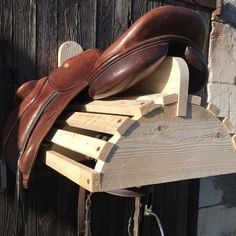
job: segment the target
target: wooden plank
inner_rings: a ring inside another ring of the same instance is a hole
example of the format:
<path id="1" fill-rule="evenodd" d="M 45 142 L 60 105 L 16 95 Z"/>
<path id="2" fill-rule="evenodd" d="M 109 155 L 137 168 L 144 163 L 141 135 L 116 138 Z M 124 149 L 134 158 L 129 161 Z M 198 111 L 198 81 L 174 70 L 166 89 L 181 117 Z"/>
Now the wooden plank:
<path id="1" fill-rule="evenodd" d="M 218 116 L 220 113 L 220 109 L 218 107 L 211 103 L 210 102 L 207 106 L 207 110 L 216 116 Z"/>
<path id="2" fill-rule="evenodd" d="M 189 78 L 189 72 L 187 64 L 182 58 L 176 57 L 167 57 L 162 63 L 159 68 L 157 72 L 152 75 L 149 79 L 142 82 L 135 86 L 131 89 L 126 92 L 125 94 L 131 95 L 152 94 L 156 93 L 171 94 L 175 93 L 178 94 L 178 104 L 176 114 L 178 116 L 185 116 L 187 111 L 188 92 Z"/>
<path id="3" fill-rule="evenodd" d="M 236 149 L 236 133 L 234 136 L 233 134 L 232 140 L 235 151 Z"/>
<path id="4" fill-rule="evenodd" d="M 130 21 L 131 7 L 131 0 L 125 0 L 127 1 L 121 0 L 116 0 L 115 3 L 114 21 L 114 25 L 113 36 L 114 40 L 118 38 L 128 27 L 129 19 Z"/>
<path id="5" fill-rule="evenodd" d="M 37 1 L 36 10 L 36 28 L 37 52 L 36 56 L 37 68 L 37 78 L 48 75 L 53 69 L 57 67 L 57 49 L 58 29 L 59 25 L 57 23 L 58 9 L 57 0 L 49 0 L 47 1 Z M 57 235 L 57 219 L 55 215 L 57 211 L 57 201 L 55 201 L 56 194 L 57 178 L 57 174 L 53 171 L 45 166 L 43 167 L 38 167 L 37 175 L 35 183 L 35 187 L 37 191 L 37 196 L 35 200 L 37 205 L 35 212 L 37 213 L 35 221 L 37 225 L 36 226 L 36 232 L 28 235 Z"/>
<path id="6" fill-rule="evenodd" d="M 99 0 L 97 3 L 97 48 L 103 50 L 109 46 L 114 40 L 114 20 L 115 0 Z"/>
<path id="7" fill-rule="evenodd" d="M 201 100 L 202 100 L 200 96 L 190 95 L 188 97 L 188 102 L 192 104 L 199 105 L 201 105 Z"/>
<path id="8" fill-rule="evenodd" d="M 45 142 L 41 144 L 41 148 L 43 148 L 45 150 L 51 150 L 61 154 L 68 157 L 73 160 L 78 161 L 76 162 L 80 161 L 84 161 L 86 158 L 87 157 L 77 152 L 75 152 L 69 149 L 67 149 L 63 147 L 53 143 L 52 143 Z"/>
<path id="9" fill-rule="evenodd" d="M 14 71 L 10 72 L 12 73 L 11 79 L 16 89 L 25 82 L 27 81 L 36 79 L 36 40 L 36 0 L 28 0 L 24 1 L 12 1 L 13 26 L 12 25 L 13 32 L 12 39 L 7 40 L 13 40 L 14 47 L 13 60 L 13 65 L 8 68 L 14 68 Z M 25 207 L 21 210 L 21 214 L 28 216 L 25 223 L 25 227 L 19 226 L 23 228 L 25 235 L 37 235 L 37 224 L 36 219 L 37 215 L 35 210 L 37 205 L 36 195 L 37 195 L 36 187 L 32 187 L 30 190 L 31 198 L 27 201 L 24 202 L 24 198 L 22 203 Z M 13 209 L 13 214 L 17 213 Z M 7 96 L 11 96 L 9 93 Z M 32 176 L 32 181 L 34 179 Z M 28 209 L 28 211 L 25 210 Z"/>
<path id="10" fill-rule="evenodd" d="M 110 163 L 105 163 L 100 171 L 104 174 L 102 185 L 103 190 L 135 186 L 138 184 L 146 184 L 161 183 L 194 178 L 230 173 L 235 172 L 236 168 L 236 159 L 230 135 L 225 129 L 221 121 L 206 110 L 200 106 L 192 105 L 186 120 L 175 116 L 176 105 L 170 105 L 163 108 L 163 113 L 153 112 L 151 116 L 142 117 L 139 121 L 139 126 L 130 132 L 130 136 L 122 137 L 116 144 L 116 148 L 113 149 L 112 156 L 108 156 Z"/>
<path id="11" fill-rule="evenodd" d="M 41 1 L 37 1 L 37 20 L 36 18 L 37 26 L 37 52 L 41 52 L 37 54 L 37 78 L 47 75 L 55 68 L 57 67 L 57 36 L 58 38 L 57 29 L 57 0 L 50 0 L 45 2 Z"/>
<path id="12" fill-rule="evenodd" d="M 79 37 L 77 41 L 81 44 L 84 49 L 93 48 L 97 47 L 96 46 L 96 36 L 98 24 L 97 23 L 97 11 L 99 16 L 99 9 L 97 8 L 97 4 L 101 2 L 100 1 L 94 0 L 84 0 L 82 1 L 78 1 L 79 21 Z"/>
<path id="13" fill-rule="evenodd" d="M 58 67 L 60 67 L 66 60 L 75 56 L 83 52 L 82 46 L 77 43 L 73 41 L 67 41 L 60 45 L 58 52 Z"/>
<path id="14" fill-rule="evenodd" d="M 73 105 L 69 106 L 69 109 L 75 110 L 79 110 L 83 111 L 109 114 L 126 115 L 130 116 L 137 115 L 144 115 L 155 109 L 159 107 L 161 105 L 157 105 L 152 101 L 147 101 L 127 100 L 96 100 L 83 105 Z"/>
<path id="15" fill-rule="evenodd" d="M 82 24 L 86 25 L 87 29 L 81 29 L 80 24 L 81 24 L 80 20 L 82 8 L 80 7 L 85 3 L 92 2 L 88 0 L 86 1 L 74 0 L 68 0 L 64 1 L 58 1 L 58 12 L 57 16 L 58 26 L 57 30 L 58 36 L 57 40 L 59 45 L 69 40 L 79 42 L 81 43 L 80 35 L 86 35 L 87 39 L 91 38 L 92 32 L 88 26 L 92 18 L 93 13 L 91 7 L 88 8 L 86 17 L 85 22 L 82 22 Z M 59 174 L 58 173 L 57 182 L 57 190 L 54 195 L 57 200 L 57 210 L 56 214 L 57 224 L 57 236 L 73 235 L 77 235 L 77 227 L 76 220 L 77 216 L 78 194 L 78 186 L 70 180 Z M 58 145 L 56 149 L 61 152 L 60 153 L 74 159 L 75 160 L 84 159 L 84 156 L 61 147 L 60 146 L 60 151 Z M 74 54 L 69 53 L 71 57 L 78 53 L 79 50 L 76 50 Z M 62 59 L 58 59 L 58 63 L 62 63 Z M 56 151 L 55 150 L 55 145 L 53 145 L 52 150 Z M 92 27 L 96 27 L 95 23 Z M 65 48 L 67 52 L 70 51 Z"/>
<path id="16" fill-rule="evenodd" d="M 146 13 L 148 9 L 147 8 L 148 1 L 146 0 L 134 0 L 136 1 L 132 1 L 131 12 L 131 18 L 132 24 L 139 18 Z"/>
<path id="17" fill-rule="evenodd" d="M 140 96 L 137 97 L 137 100 L 150 100 L 154 101 L 155 104 L 164 105 L 173 104 L 171 103 L 176 103 L 178 100 L 178 95 L 176 94 L 163 94 L 159 93 L 161 94 L 152 94 L 148 95 Z"/>
<path id="18" fill-rule="evenodd" d="M 69 158 L 65 156 L 54 151 L 46 151 L 45 154 L 45 161 L 44 159 L 45 164 L 71 180 L 77 184 L 91 192 L 99 191 L 100 187 L 100 176 L 101 174 L 88 167 Z"/>
<path id="19" fill-rule="evenodd" d="M 201 0 L 180 0 L 183 2 L 190 3 L 195 5 L 209 8 L 214 9 L 216 9 L 217 5 L 217 1 L 219 0 L 207 0 L 209 1 Z"/>
<path id="20" fill-rule="evenodd" d="M 65 1 L 58 1 L 58 13 L 57 17 L 58 21 L 58 26 L 59 26 L 57 30 L 58 36 L 58 45 L 62 44 L 64 42 L 69 40 L 72 41 L 78 41 L 79 31 L 79 20 L 78 22 L 79 14 L 79 10 L 78 8 L 79 0 L 69 0 Z"/>
<path id="21" fill-rule="evenodd" d="M 231 122 L 230 121 L 229 117 L 225 117 L 223 121 L 223 123 L 225 127 L 230 134 L 233 134 L 235 132 L 234 129 L 234 128 Z"/>
<path id="22" fill-rule="evenodd" d="M 14 15 L 14 23 L 13 27 L 14 33 L 13 37 L 14 49 L 14 63 L 17 73 L 16 81 L 18 86 L 27 81 L 30 80 L 36 79 L 36 26 L 36 1 L 27 0 L 23 2 L 21 1 L 13 1 Z M 24 52 L 24 56 L 28 60 L 22 60 L 22 51 Z"/>
<path id="23" fill-rule="evenodd" d="M 110 143 L 100 139 L 93 138 L 88 136 L 70 132 L 64 130 L 58 129 L 54 129 L 46 139 L 46 140 L 56 144 L 63 147 L 90 157 L 96 159 L 106 160 L 106 157 L 113 145 Z"/>
<path id="24" fill-rule="evenodd" d="M 104 133 L 113 134 L 117 133 L 122 134 L 132 125 L 134 121 L 133 121 L 128 117 L 126 116 L 108 115 L 92 113 L 74 112 L 75 113 L 70 113 L 63 117 L 58 121 L 58 123 L 66 125 L 73 127 L 91 130 Z"/>

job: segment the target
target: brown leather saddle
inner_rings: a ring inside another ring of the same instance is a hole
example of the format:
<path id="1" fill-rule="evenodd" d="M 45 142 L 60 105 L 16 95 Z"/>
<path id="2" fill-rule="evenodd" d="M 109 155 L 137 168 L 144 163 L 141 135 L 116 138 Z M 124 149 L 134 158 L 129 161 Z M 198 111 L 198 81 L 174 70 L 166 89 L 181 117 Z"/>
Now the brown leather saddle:
<path id="1" fill-rule="evenodd" d="M 207 65 L 204 61 L 202 54 L 202 50 L 205 39 L 206 29 L 204 21 L 202 17 L 194 11 L 180 7 L 166 6 L 154 9 L 149 12 L 136 21 L 133 25 L 110 46 L 102 53 L 97 49 L 90 49 L 67 61 L 59 68 L 54 70 L 49 76 L 35 81 L 31 81 L 24 84 L 17 90 L 16 94 L 15 105 L 6 123 L 3 138 L 3 153 L 11 169 L 15 172 L 19 168 L 23 181 L 23 186 L 27 188 L 32 168 L 34 165 L 40 145 L 47 134 L 59 116 L 70 102 L 74 98 L 88 87 L 89 94 L 91 98 L 96 99 L 104 98 L 124 91 L 142 81 L 147 80 L 154 71 L 156 72 L 161 63 L 166 56 L 176 56 L 184 58 L 189 67 L 190 73 L 190 81 L 189 92 L 194 93 L 198 91 L 205 85 L 208 75 Z"/>

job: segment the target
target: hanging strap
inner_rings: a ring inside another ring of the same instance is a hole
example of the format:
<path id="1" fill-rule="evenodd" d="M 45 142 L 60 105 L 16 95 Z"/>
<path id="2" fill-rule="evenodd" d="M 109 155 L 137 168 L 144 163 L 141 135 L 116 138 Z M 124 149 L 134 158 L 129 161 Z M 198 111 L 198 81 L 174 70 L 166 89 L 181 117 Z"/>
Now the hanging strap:
<path id="1" fill-rule="evenodd" d="M 2 192 L 6 190 L 7 186 L 7 171 L 6 162 L 4 158 L 2 157 L 0 161 L 0 191 Z"/>
<path id="2" fill-rule="evenodd" d="M 91 236 L 91 205 L 92 207 L 91 193 L 90 193 L 83 188 L 81 187 L 79 188 L 78 203 L 78 219 L 77 235 L 80 236 Z"/>
<path id="3" fill-rule="evenodd" d="M 22 183 L 22 178 L 20 169 L 18 165 L 17 166 L 16 180 L 15 193 L 15 201 L 14 199 L 15 211 L 14 230 L 14 234 L 15 236 L 19 236 L 24 235 L 25 225 L 25 210 L 24 206 L 25 200 L 24 202 L 25 196 L 24 196 L 25 194 Z"/>

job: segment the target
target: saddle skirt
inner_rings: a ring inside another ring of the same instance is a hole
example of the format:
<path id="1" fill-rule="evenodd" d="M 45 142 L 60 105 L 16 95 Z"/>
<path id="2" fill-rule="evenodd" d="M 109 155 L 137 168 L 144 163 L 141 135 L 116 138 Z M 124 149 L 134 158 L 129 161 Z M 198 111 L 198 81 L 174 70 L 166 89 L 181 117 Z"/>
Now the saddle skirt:
<path id="1" fill-rule="evenodd" d="M 34 166 L 40 145 L 47 134 L 59 116 L 70 102 L 87 87 L 91 98 L 98 99 L 107 97 L 124 91 L 140 82 L 149 78 L 153 72 L 158 71 L 158 68 L 166 56 L 176 56 L 184 58 L 189 66 L 190 74 L 190 82 L 189 91 L 193 93 L 198 91 L 205 85 L 208 74 L 207 66 L 204 60 L 201 52 L 204 44 L 206 29 L 203 18 L 198 14 L 192 10 L 180 7 L 167 6 L 157 8 L 147 13 L 139 19 L 121 36 L 109 47 L 102 53 L 97 49 L 90 49 L 66 61 L 61 67 L 56 69 L 47 77 L 34 81 L 30 81 L 22 85 L 16 92 L 15 106 L 10 115 L 5 126 L 3 137 L 3 152 L 9 166 L 15 173 L 17 168 L 20 168 L 23 180 L 23 186 L 27 188 L 33 166 Z"/>

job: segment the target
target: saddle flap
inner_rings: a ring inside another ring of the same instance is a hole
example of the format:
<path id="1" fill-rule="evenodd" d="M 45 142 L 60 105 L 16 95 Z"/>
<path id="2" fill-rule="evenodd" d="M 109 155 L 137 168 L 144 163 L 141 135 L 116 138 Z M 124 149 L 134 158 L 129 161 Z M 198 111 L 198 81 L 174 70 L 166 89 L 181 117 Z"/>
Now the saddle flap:
<path id="1" fill-rule="evenodd" d="M 81 82 L 84 83 L 84 80 L 87 81 L 88 76 L 91 72 L 91 67 L 85 65 L 94 65 L 101 53 L 98 49 L 90 49 L 74 57 L 69 59 L 65 62 L 60 67 L 56 69 L 49 75 L 48 80 L 51 86 L 55 89 L 59 91 L 65 91 L 73 88 L 79 85 Z"/>

